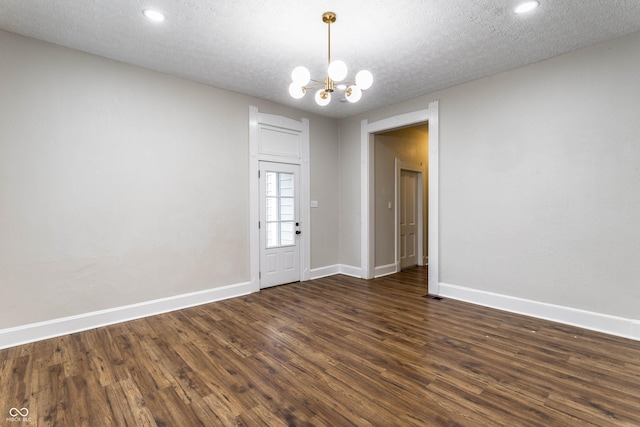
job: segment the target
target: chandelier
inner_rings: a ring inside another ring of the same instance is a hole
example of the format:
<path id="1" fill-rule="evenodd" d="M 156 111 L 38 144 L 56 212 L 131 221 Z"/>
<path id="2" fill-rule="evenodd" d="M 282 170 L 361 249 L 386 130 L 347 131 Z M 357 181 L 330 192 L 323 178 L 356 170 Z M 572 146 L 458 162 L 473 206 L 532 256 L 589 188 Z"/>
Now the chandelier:
<path id="1" fill-rule="evenodd" d="M 347 75 L 347 65 L 341 60 L 331 60 L 331 24 L 336 21 L 336 14 L 332 12 L 325 12 L 322 16 L 322 21 L 328 25 L 328 76 L 322 80 L 318 80 L 312 79 L 309 70 L 303 66 L 296 67 L 291 74 L 292 82 L 289 87 L 289 92 L 292 97 L 296 99 L 302 98 L 309 89 L 318 89 L 315 95 L 315 100 L 318 105 L 323 106 L 328 105 L 331 100 L 331 93 L 338 89 L 344 90 L 347 101 L 354 103 L 359 101 L 362 96 L 362 91 L 370 88 L 373 82 L 373 77 L 370 71 L 364 70 L 358 72 L 355 77 L 355 81 L 343 81 Z M 307 86 L 310 82 L 318 83 L 316 85 Z"/>

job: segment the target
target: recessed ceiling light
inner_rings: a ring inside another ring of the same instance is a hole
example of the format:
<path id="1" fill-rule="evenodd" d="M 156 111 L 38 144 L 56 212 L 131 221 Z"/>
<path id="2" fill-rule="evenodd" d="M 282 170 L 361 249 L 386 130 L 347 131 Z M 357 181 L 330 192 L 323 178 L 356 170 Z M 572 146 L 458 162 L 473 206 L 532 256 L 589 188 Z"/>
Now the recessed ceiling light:
<path id="1" fill-rule="evenodd" d="M 146 9 L 142 12 L 145 17 L 154 22 L 162 22 L 165 20 L 165 16 L 163 13 L 156 10 L 150 9 Z"/>
<path id="2" fill-rule="evenodd" d="M 514 9 L 514 13 L 519 14 L 521 14 L 529 12 L 533 10 L 539 6 L 539 1 L 526 1 L 521 3 Z"/>

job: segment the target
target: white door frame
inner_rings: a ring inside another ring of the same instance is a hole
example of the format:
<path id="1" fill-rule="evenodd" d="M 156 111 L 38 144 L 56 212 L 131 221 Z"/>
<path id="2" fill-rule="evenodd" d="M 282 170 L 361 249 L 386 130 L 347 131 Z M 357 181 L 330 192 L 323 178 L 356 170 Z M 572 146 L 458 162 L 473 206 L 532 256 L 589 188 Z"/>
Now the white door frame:
<path id="1" fill-rule="evenodd" d="M 300 236 L 300 281 L 310 280 L 310 181 L 309 166 L 309 121 L 305 117 L 298 121 L 283 116 L 260 113 L 257 106 L 249 106 L 249 225 L 250 288 L 252 292 L 258 292 L 260 288 L 260 236 L 258 226 L 260 218 L 259 200 L 259 184 L 258 177 L 260 161 L 266 161 L 295 164 L 300 165 L 300 228 L 302 232 Z M 301 145 L 298 155 L 290 156 L 261 152 L 260 143 L 260 129 L 263 125 L 275 128 L 280 128 L 299 132 L 301 137 Z"/>
<path id="2" fill-rule="evenodd" d="M 430 101 L 427 109 L 401 114 L 369 123 L 367 119 L 361 120 L 361 277 L 368 279 L 373 278 L 375 266 L 374 175 L 374 134 L 402 127 L 428 122 L 429 128 L 429 172 L 428 241 L 429 264 L 428 285 L 428 292 L 435 295 L 439 295 L 439 220 L 438 216 L 439 160 L 439 114 L 438 100 Z"/>
<path id="3" fill-rule="evenodd" d="M 401 271 L 400 246 L 401 246 L 400 219 L 402 202 L 401 197 L 401 174 L 402 170 L 414 172 L 417 174 L 417 233 L 418 237 L 417 248 L 417 265 L 424 266 L 424 206 L 423 186 L 424 170 L 422 166 L 410 163 L 404 162 L 395 157 L 395 240 L 396 244 L 395 249 L 395 258 L 396 272 Z"/>

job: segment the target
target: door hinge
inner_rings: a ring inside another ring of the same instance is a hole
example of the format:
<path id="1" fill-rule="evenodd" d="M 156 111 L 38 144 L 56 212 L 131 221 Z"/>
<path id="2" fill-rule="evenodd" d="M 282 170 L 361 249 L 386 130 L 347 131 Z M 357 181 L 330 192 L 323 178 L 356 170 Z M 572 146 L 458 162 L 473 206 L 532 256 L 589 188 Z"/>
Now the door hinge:
<path id="1" fill-rule="evenodd" d="M 261 223 L 259 220 L 258 225 L 259 230 L 261 227 Z"/>
<path id="2" fill-rule="evenodd" d="M 259 279 L 261 279 L 261 272 L 259 272 Z"/>
<path id="3" fill-rule="evenodd" d="M 258 171 L 258 178 L 260 179 L 261 176 L 260 171 L 259 169 Z"/>

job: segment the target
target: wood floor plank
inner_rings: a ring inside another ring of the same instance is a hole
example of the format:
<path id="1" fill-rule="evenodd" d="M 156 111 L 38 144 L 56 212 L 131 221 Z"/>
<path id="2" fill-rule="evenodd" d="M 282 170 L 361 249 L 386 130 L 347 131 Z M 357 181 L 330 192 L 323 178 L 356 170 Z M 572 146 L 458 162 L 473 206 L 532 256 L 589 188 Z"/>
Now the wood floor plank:
<path id="1" fill-rule="evenodd" d="M 35 383 L 33 387 L 38 392 L 33 394 L 28 408 L 32 418 L 37 420 L 37 425 L 48 426 L 53 426 L 56 422 L 59 406 L 62 402 L 66 401 L 63 385 L 64 381 L 64 369 L 61 363 L 41 368 L 36 371 L 34 377 Z"/>
<path id="2" fill-rule="evenodd" d="M 638 400 L 632 401 L 628 399 L 629 395 L 617 393 L 615 394 L 610 393 L 599 395 L 595 395 L 583 392 L 570 392 L 563 394 L 553 393 L 547 401 L 547 406 L 565 411 L 574 415 L 579 411 L 593 417 L 598 425 L 608 424 L 611 425 L 616 425 L 640 426 L 640 414 L 637 407 Z"/>
<path id="3" fill-rule="evenodd" d="M 32 392 L 33 381 L 32 380 L 34 373 L 32 366 L 32 359 L 27 355 L 23 355 L 17 357 L 5 366 L 2 373 L 8 378 L 13 379 L 6 386 L 0 389 L 3 396 L 2 402 L 8 410 L 13 407 L 18 408 L 29 407 L 30 399 Z"/>
<path id="4" fill-rule="evenodd" d="M 640 426 L 640 342 L 451 300 L 426 299 L 427 268 L 412 268 L 398 274 L 367 281 L 340 275 L 266 289 L 254 294 L 7 349 L 0 351 L 0 408 L 27 407 L 38 426 L 324 426 L 583 426 Z"/>

